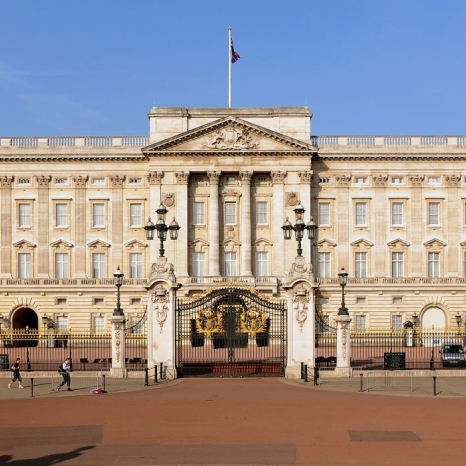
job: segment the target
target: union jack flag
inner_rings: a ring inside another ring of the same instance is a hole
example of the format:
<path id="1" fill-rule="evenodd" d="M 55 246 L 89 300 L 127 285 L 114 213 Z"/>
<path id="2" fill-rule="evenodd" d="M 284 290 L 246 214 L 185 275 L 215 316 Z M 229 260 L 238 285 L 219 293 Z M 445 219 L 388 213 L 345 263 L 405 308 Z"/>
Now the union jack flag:
<path id="1" fill-rule="evenodd" d="M 230 41 L 231 43 L 231 63 L 235 63 L 237 61 L 241 58 L 240 56 L 236 51 L 235 53 L 233 42 L 232 36 Z"/>

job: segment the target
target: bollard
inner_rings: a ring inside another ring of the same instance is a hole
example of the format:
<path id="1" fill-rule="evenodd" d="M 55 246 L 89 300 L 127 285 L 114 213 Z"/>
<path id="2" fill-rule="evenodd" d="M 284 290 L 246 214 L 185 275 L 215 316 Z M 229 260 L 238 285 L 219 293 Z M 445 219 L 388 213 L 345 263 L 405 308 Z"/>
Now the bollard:
<path id="1" fill-rule="evenodd" d="M 157 366 L 155 366 L 154 369 L 155 374 L 154 377 L 154 384 L 157 383 L 158 383 L 158 379 Z"/>
<path id="2" fill-rule="evenodd" d="M 319 385 L 319 367 L 315 366 L 317 367 L 314 367 L 314 385 L 317 386 Z"/>
<path id="3" fill-rule="evenodd" d="M 364 391 L 363 388 L 363 375 L 365 374 L 361 373 L 360 374 L 360 390 L 358 391 L 362 392 Z"/>
<path id="4" fill-rule="evenodd" d="M 34 379 L 35 378 L 30 378 L 31 384 L 31 395 L 29 396 L 34 397 L 33 391 L 34 387 L 33 383 Z"/>
<path id="5" fill-rule="evenodd" d="M 306 363 L 304 366 L 304 382 L 308 382 L 308 370 L 307 372 L 308 367 Z"/>
<path id="6" fill-rule="evenodd" d="M 106 381 L 105 379 L 106 375 L 104 374 L 102 374 L 103 380 L 103 393 L 106 393 Z"/>
<path id="7" fill-rule="evenodd" d="M 146 368 L 144 369 L 145 373 L 144 382 L 144 386 L 148 386 L 149 385 L 148 380 L 148 370 L 150 369 Z"/>
<path id="8" fill-rule="evenodd" d="M 160 380 L 163 380 L 164 376 L 163 375 L 163 364 L 161 361 L 160 366 Z"/>
<path id="9" fill-rule="evenodd" d="M 301 379 L 304 379 L 304 364 L 305 363 L 301 362 Z"/>
<path id="10" fill-rule="evenodd" d="M 433 395 L 435 396 L 437 395 L 436 390 L 436 376 L 433 376 Z"/>

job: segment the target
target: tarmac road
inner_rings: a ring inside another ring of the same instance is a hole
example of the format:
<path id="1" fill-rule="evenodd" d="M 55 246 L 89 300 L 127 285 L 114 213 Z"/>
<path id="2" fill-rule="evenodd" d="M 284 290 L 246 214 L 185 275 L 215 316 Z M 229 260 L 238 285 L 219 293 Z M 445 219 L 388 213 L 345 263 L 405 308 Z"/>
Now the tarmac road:
<path id="1" fill-rule="evenodd" d="M 396 465 L 404 466 L 455 465 L 466 464 L 464 449 L 466 438 L 464 419 L 466 384 L 465 378 L 443 378 L 437 382 L 439 396 L 433 396 L 431 379 L 415 379 L 413 392 L 402 390 L 358 393 L 358 383 L 329 383 L 319 387 L 299 381 L 280 379 L 182 379 L 162 385 L 142 387 L 142 380 L 108 380 L 109 394 L 90 395 L 88 390 L 38 393 L 32 399 L 26 377 L 24 390 L 7 388 L 3 382 L 0 389 L 0 465 L 18 466 L 67 465 L 104 465 L 131 466 L 173 464 L 311 465 L 316 466 L 353 465 L 363 466 Z"/>

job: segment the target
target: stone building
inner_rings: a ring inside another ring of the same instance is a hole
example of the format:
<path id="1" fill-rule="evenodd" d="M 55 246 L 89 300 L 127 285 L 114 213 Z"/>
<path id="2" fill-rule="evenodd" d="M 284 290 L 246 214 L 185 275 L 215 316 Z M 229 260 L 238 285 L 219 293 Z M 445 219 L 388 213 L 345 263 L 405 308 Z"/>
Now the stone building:
<path id="1" fill-rule="evenodd" d="M 125 276 L 120 298 L 125 314 L 135 321 L 144 311 L 148 296 L 144 284 L 159 254 L 159 240 L 147 241 L 144 227 L 162 202 L 168 211 L 167 224 L 174 216 L 180 227 L 177 241 L 165 240 L 165 255 L 173 265 L 180 294 L 187 297 L 223 283 L 242 283 L 273 297 L 283 294 L 282 286 L 297 254 L 297 241 L 285 241 L 281 227 L 287 217 L 294 223 L 294 209 L 300 201 L 306 210 L 305 223 L 312 215 L 318 227 L 316 240 L 302 242 L 303 256 L 312 262 L 317 283 L 315 303 L 323 318 L 332 323 L 340 305 L 341 295 L 337 275 L 342 266 L 350 273 L 345 298 L 354 327 L 399 327 L 416 314 L 423 326 L 456 327 L 458 314 L 464 322 L 466 258 L 466 172 L 464 168 L 466 137 L 362 136 L 312 136 L 311 113 L 307 107 L 275 108 L 151 108 L 149 137 L 48 137 L 0 138 L 0 217 L 1 221 L 0 250 L 1 312 L 3 328 L 40 328 L 44 314 L 62 328 L 108 328 L 117 297 L 112 274 L 119 265 Z"/>

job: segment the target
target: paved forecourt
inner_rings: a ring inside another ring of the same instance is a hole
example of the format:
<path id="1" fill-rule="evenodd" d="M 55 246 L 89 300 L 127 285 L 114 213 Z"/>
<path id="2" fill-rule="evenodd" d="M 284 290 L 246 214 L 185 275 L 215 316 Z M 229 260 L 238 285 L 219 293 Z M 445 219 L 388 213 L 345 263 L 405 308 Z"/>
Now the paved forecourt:
<path id="1" fill-rule="evenodd" d="M 143 388 L 143 379 L 108 379 L 108 394 L 91 395 L 90 390 L 38 393 L 31 399 L 28 378 L 23 377 L 25 389 L 7 388 L 7 382 L 0 386 L 0 465 L 48 465 L 58 463 L 66 465 L 232 464 L 333 465 L 450 465 L 462 463 L 462 448 L 466 439 L 463 416 L 466 393 L 466 379 L 439 377 L 437 381 L 437 396 L 432 395 L 432 377 L 414 379 L 412 392 L 403 388 L 361 392 L 358 380 L 334 383 L 330 381 L 318 386 L 298 380 L 276 379 L 184 379 Z"/>

